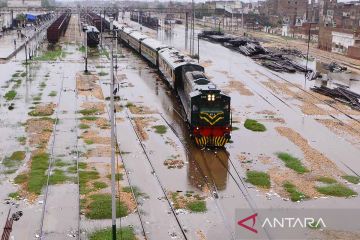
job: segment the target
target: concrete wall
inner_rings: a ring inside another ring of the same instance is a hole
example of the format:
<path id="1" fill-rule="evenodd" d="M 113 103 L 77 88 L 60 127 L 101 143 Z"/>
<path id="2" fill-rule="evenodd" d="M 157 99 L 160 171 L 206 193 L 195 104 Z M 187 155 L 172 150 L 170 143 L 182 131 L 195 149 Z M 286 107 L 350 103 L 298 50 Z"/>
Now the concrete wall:
<path id="1" fill-rule="evenodd" d="M 354 34 L 353 34 L 338 32 L 333 31 L 332 34 L 332 52 L 343 53 L 341 54 L 346 54 L 349 47 L 349 46 L 353 46 L 355 43 L 355 41 Z"/>

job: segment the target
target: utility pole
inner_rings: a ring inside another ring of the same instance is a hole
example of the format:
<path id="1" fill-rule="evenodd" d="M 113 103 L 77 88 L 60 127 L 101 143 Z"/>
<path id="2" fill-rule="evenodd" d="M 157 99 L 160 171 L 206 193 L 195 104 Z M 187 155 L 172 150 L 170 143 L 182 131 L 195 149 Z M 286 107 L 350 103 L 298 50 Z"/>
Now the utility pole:
<path id="1" fill-rule="evenodd" d="M 84 34 L 84 38 L 85 54 L 85 68 L 84 72 L 87 73 L 88 73 L 87 63 L 88 57 L 87 42 L 87 26 L 85 26 L 83 30 Z"/>
<path id="2" fill-rule="evenodd" d="M 115 142 L 114 135 L 115 137 L 114 120 L 114 110 L 115 112 L 114 105 L 114 78 L 113 57 L 113 17 L 110 17 L 110 21 L 111 43 L 111 63 L 110 68 L 111 66 L 110 91 L 110 103 L 111 131 L 111 180 L 112 202 L 112 240 L 116 240 L 116 209 L 115 188 Z"/>
<path id="3" fill-rule="evenodd" d="M 102 33 L 103 29 L 102 18 L 102 12 L 100 9 L 100 45 L 102 48 Z"/>
<path id="4" fill-rule="evenodd" d="M 309 49 L 311 37 L 311 25 L 314 23 L 310 22 L 309 23 L 308 39 L 307 51 L 306 64 L 305 68 L 306 67 L 305 75 L 304 84 L 305 89 L 306 87 L 306 82 L 308 74 L 308 65 L 309 53 Z"/>

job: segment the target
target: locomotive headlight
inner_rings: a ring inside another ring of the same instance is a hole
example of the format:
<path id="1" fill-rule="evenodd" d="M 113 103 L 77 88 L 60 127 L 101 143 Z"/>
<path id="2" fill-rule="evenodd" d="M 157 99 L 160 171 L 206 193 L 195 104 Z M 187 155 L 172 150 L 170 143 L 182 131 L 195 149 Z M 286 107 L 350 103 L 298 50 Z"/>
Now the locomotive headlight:
<path id="1" fill-rule="evenodd" d="M 208 93 L 207 97 L 208 101 L 211 101 L 212 98 L 210 93 L 209 95 Z"/>
<path id="2" fill-rule="evenodd" d="M 215 101 L 215 94 L 213 94 L 212 97 L 212 101 Z"/>

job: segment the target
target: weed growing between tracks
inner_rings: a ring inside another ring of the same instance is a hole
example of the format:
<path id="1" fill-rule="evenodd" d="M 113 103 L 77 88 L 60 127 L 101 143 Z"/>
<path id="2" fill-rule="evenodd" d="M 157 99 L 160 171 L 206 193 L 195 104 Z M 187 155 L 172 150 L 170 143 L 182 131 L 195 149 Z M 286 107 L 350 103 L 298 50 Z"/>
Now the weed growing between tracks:
<path id="1" fill-rule="evenodd" d="M 247 171 L 246 173 L 247 177 L 246 181 L 256 186 L 258 186 L 264 188 L 269 189 L 271 184 L 270 181 L 270 177 L 267 173 L 258 171 Z"/>
<path id="2" fill-rule="evenodd" d="M 94 195 L 90 195 L 90 204 L 86 206 L 87 211 L 85 215 L 87 218 L 92 219 L 110 219 L 112 215 L 111 214 L 111 194 L 92 194 Z M 116 216 L 119 217 L 123 217 L 127 215 L 128 214 L 128 210 L 125 204 L 117 199 L 116 202 Z"/>
<path id="3" fill-rule="evenodd" d="M 347 197 L 356 196 L 357 194 L 356 192 L 342 184 L 338 183 L 334 183 L 336 184 L 332 184 L 325 186 L 316 187 L 317 191 L 325 195 L 327 195 L 339 197 Z"/>
<path id="4" fill-rule="evenodd" d="M 115 180 L 118 181 L 123 180 L 123 174 L 121 173 L 116 173 L 115 176 Z M 111 179 L 111 174 L 108 174 L 107 177 L 109 179 Z"/>
<path id="5" fill-rule="evenodd" d="M 197 194 L 194 195 L 188 191 L 186 195 L 180 195 L 180 193 L 176 192 L 169 192 L 169 195 L 171 198 L 175 209 L 186 209 L 191 211 L 192 212 L 206 212 L 207 210 L 205 198 L 200 196 Z"/>
<path id="6" fill-rule="evenodd" d="M 4 97 L 7 101 L 11 101 L 12 100 L 16 97 L 17 93 L 15 90 L 11 90 L 5 94 Z"/>
<path id="7" fill-rule="evenodd" d="M 40 105 L 36 106 L 35 109 L 29 112 L 28 115 L 33 116 L 43 116 L 43 117 L 47 116 L 51 116 L 54 112 L 54 110 L 55 104 L 49 103 L 51 104 Z"/>
<path id="8" fill-rule="evenodd" d="M 262 124 L 255 120 L 251 119 L 246 119 L 245 124 L 244 122 L 244 127 L 252 131 L 258 132 L 262 132 L 266 131 L 266 127 Z"/>
<path id="9" fill-rule="evenodd" d="M 47 177 L 46 172 L 48 168 L 49 162 L 49 155 L 44 152 L 43 152 L 33 155 L 31 162 L 31 166 L 29 174 L 28 183 L 28 191 L 32 193 L 34 193 L 38 195 L 41 194 L 42 187 L 45 185 Z"/>
<path id="10" fill-rule="evenodd" d="M 57 92 L 55 91 L 51 91 L 48 96 L 53 97 L 57 96 Z"/>
<path id="11" fill-rule="evenodd" d="M 282 152 L 278 152 L 280 153 L 277 153 L 278 158 L 280 158 L 285 164 L 285 166 L 291 169 L 292 169 L 298 173 L 302 174 L 310 171 L 305 167 L 304 167 L 299 159 L 295 157 L 288 153 Z"/>
<path id="12" fill-rule="evenodd" d="M 25 156 L 25 152 L 23 151 L 14 151 L 10 157 L 6 157 L 2 162 L 5 167 L 10 168 L 11 168 L 20 164 L 21 161 L 24 160 Z"/>
<path id="13" fill-rule="evenodd" d="M 167 131 L 167 127 L 164 125 L 156 125 L 151 127 L 154 128 L 156 133 L 161 134 L 161 135 L 166 133 Z"/>
<path id="14" fill-rule="evenodd" d="M 341 177 L 351 183 L 355 184 L 359 184 L 360 182 L 360 177 L 356 176 L 346 175 Z"/>
<path id="15" fill-rule="evenodd" d="M 95 181 L 97 182 L 93 182 L 93 184 L 92 184 L 94 188 L 98 190 L 101 189 L 107 188 L 108 186 L 105 182 Z"/>
<path id="16" fill-rule="evenodd" d="M 332 184 L 338 182 L 334 179 L 329 177 L 320 177 L 316 179 L 318 180 L 316 181 L 327 184 Z"/>
<path id="17" fill-rule="evenodd" d="M 297 190 L 295 185 L 287 181 L 283 184 L 283 186 L 285 189 L 290 195 L 290 197 L 291 201 L 295 202 L 300 201 L 304 199 L 308 198 L 304 193 L 300 192 Z"/>
<path id="18" fill-rule="evenodd" d="M 124 227 L 122 228 L 118 228 L 117 231 L 117 240 L 134 240 L 138 239 L 135 237 L 134 231 L 132 227 Z M 111 240 L 112 238 L 112 230 L 111 228 L 108 228 L 100 230 L 94 232 L 89 235 L 89 239 L 92 240 Z"/>
<path id="19" fill-rule="evenodd" d="M 45 51 L 41 56 L 33 58 L 34 61 L 56 61 L 58 58 L 63 57 L 65 56 L 65 52 L 63 52 L 60 46 L 54 46 L 56 47 L 52 50 Z"/>

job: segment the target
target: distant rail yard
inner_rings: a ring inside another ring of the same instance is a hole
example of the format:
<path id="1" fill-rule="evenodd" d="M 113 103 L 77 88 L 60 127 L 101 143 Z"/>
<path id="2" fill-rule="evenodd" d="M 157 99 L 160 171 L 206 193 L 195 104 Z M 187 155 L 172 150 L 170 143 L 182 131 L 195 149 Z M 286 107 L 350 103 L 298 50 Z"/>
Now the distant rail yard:
<path id="1" fill-rule="evenodd" d="M 49 240 L 77 239 L 88 240 L 163 240 L 172 239 L 195 240 L 282 239 L 360 239 L 359 223 L 360 213 L 360 60 L 347 55 L 321 50 L 314 45 L 315 38 L 311 38 L 313 22 L 308 21 L 308 37 L 303 39 L 286 37 L 259 30 L 266 18 L 259 16 L 255 25 L 251 14 L 238 13 L 227 5 L 213 12 L 203 10 L 210 3 L 181 5 L 164 3 L 152 4 L 104 2 L 100 4 L 61 2 L 52 7 L 14 7 L 10 0 L 7 7 L 1 7 L 4 23 L 0 37 L 0 240 L 34 239 Z M 6 16 L 12 17 L 10 25 L 5 28 Z"/>

